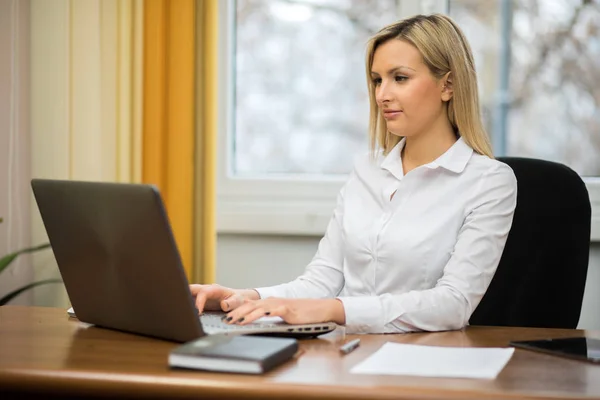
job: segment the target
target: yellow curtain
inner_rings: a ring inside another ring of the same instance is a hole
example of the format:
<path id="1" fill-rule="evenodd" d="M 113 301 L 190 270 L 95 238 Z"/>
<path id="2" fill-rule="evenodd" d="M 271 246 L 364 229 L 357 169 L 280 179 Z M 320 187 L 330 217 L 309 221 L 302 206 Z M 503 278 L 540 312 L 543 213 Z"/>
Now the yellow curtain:
<path id="1" fill-rule="evenodd" d="M 216 221 L 216 198 L 216 173 L 217 103 L 218 27 L 218 0 L 198 0 L 197 6 L 198 36 L 197 54 L 198 64 L 197 97 L 198 104 L 197 109 L 197 150 L 196 205 L 198 212 L 196 220 L 196 246 L 198 250 L 196 254 L 196 276 L 199 282 L 206 283 L 215 283 Z"/>
<path id="2" fill-rule="evenodd" d="M 144 47 L 142 165 L 142 182 L 157 184 L 162 193 L 187 275 L 190 280 L 206 283 L 214 282 L 215 276 L 216 227 L 215 218 L 215 196 L 217 113 L 217 22 L 218 0 L 147 0 L 144 4 L 143 37 Z"/>
<path id="3" fill-rule="evenodd" d="M 149 0 L 144 3 L 144 38 L 143 93 L 142 182 L 157 184 L 164 199 L 171 224 L 188 279 L 193 279 L 194 204 L 195 96 L 195 48 L 196 32 L 195 25 L 195 0 Z"/>

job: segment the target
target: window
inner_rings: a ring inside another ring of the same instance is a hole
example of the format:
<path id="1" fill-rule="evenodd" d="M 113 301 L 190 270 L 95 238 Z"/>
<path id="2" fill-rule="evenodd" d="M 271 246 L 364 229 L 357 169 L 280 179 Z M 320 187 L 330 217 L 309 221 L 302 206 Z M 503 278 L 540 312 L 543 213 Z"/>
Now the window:
<path id="1" fill-rule="evenodd" d="M 492 133 L 496 153 L 554 160 L 570 166 L 582 176 L 600 176 L 600 90 L 597 84 L 600 79 L 600 2 L 573 0 L 542 1 L 538 0 L 450 0 L 450 14 L 462 27 L 473 48 L 480 77 L 480 87 L 488 131 Z"/>
<path id="2" fill-rule="evenodd" d="M 593 207 L 592 239 L 600 241 L 600 150 L 600 90 L 597 83 L 600 79 L 600 1 L 564 0 L 449 0 L 449 14 L 460 25 L 471 44 L 479 76 L 479 86 L 486 128 L 491 133 L 495 154 L 540 158 L 559 162 L 570 166 L 586 180 Z"/>
<path id="3" fill-rule="evenodd" d="M 417 13 L 448 12 L 460 24 L 472 45 L 480 80 L 480 91 L 486 127 L 491 134 L 496 154 L 544 158 L 567 164 L 586 178 L 594 212 L 593 238 L 600 241 L 600 177 L 600 152 L 600 94 L 595 83 L 600 79 L 600 1 L 562 0 L 550 2 L 539 0 L 431 0 L 427 1 L 381 0 L 362 1 L 340 0 L 239 0 L 221 3 L 221 64 L 229 70 L 220 83 L 222 96 L 220 124 L 220 156 L 218 184 L 218 228 L 220 232 L 322 234 L 335 204 L 335 197 L 352 165 L 353 156 L 367 148 L 368 103 L 364 66 L 364 52 L 367 38 L 380 27 L 401 17 Z"/>
<path id="4" fill-rule="evenodd" d="M 221 2 L 220 62 L 230 74 L 220 84 L 220 93 L 225 93 L 220 104 L 220 131 L 228 134 L 220 136 L 218 187 L 218 231 L 223 232 L 251 232 L 322 235 L 332 213 L 336 196 L 357 154 L 367 150 L 368 120 L 368 99 L 364 61 L 367 39 L 381 27 L 398 19 L 401 2 L 397 0 L 272 0 L 240 0 Z"/>
<path id="5" fill-rule="evenodd" d="M 373 0 L 351 1 L 329 0 L 291 1 L 237 0 L 235 14 L 235 126 L 230 157 L 231 169 L 236 176 L 252 176 L 270 174 L 346 174 L 351 170 L 353 156 L 367 148 L 368 100 L 364 62 L 366 42 L 380 27 L 396 20 L 398 6 L 395 0 Z"/>

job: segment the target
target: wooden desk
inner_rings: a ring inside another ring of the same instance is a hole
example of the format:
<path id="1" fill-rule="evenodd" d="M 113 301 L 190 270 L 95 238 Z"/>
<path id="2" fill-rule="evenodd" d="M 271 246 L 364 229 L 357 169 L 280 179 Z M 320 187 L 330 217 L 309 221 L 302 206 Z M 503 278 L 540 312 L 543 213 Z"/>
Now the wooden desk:
<path id="1" fill-rule="evenodd" d="M 24 394 L 43 394 L 43 398 L 91 397 L 140 398 L 230 398 L 341 399 L 442 398 L 600 398 L 600 366 L 516 349 L 510 362 L 496 380 L 422 378 L 401 376 L 356 375 L 348 373 L 350 368 L 371 354 L 387 341 L 429 345 L 464 346 L 506 346 L 509 340 L 589 335 L 600 339 L 600 332 L 514 328 L 470 327 L 462 331 L 395 335 L 361 335 L 361 346 L 349 355 L 341 356 L 337 350 L 341 342 L 350 338 L 335 332 L 318 339 L 301 341 L 302 353 L 292 361 L 263 376 L 251 376 L 172 370 L 167 367 L 167 354 L 177 344 L 94 327 L 69 318 L 63 309 L 6 306 L 0 308 L 0 399 Z"/>

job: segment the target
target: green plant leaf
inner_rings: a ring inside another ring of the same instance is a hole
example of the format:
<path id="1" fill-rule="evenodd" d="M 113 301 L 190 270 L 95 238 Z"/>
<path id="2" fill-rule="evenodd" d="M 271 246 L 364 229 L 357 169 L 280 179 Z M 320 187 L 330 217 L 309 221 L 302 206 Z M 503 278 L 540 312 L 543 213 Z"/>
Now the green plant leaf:
<path id="1" fill-rule="evenodd" d="M 0 274 L 6 268 L 21 254 L 30 253 L 45 249 L 50 247 L 49 243 L 40 245 L 20 250 L 16 252 L 12 253 L 0 258 Z"/>
<path id="2" fill-rule="evenodd" d="M 62 283 L 62 280 L 58 279 L 48 279 L 39 281 L 28 284 L 9 293 L 1 298 L 0 299 L 0 306 L 5 305 L 13 299 L 22 293 L 34 287 L 46 284 L 55 283 Z"/>

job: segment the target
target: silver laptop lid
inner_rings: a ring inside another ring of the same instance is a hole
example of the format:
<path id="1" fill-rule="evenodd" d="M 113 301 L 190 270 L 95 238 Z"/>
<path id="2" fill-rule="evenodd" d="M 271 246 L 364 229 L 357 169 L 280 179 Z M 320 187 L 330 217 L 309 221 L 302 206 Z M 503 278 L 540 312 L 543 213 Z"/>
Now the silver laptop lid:
<path id="1" fill-rule="evenodd" d="M 204 334 L 189 290 L 188 284 L 171 230 L 167 215 L 157 189 L 151 185 L 68 181 L 34 179 L 31 183 L 35 198 L 69 297 L 79 320 L 100 326 L 181 342 L 192 340 Z"/>

